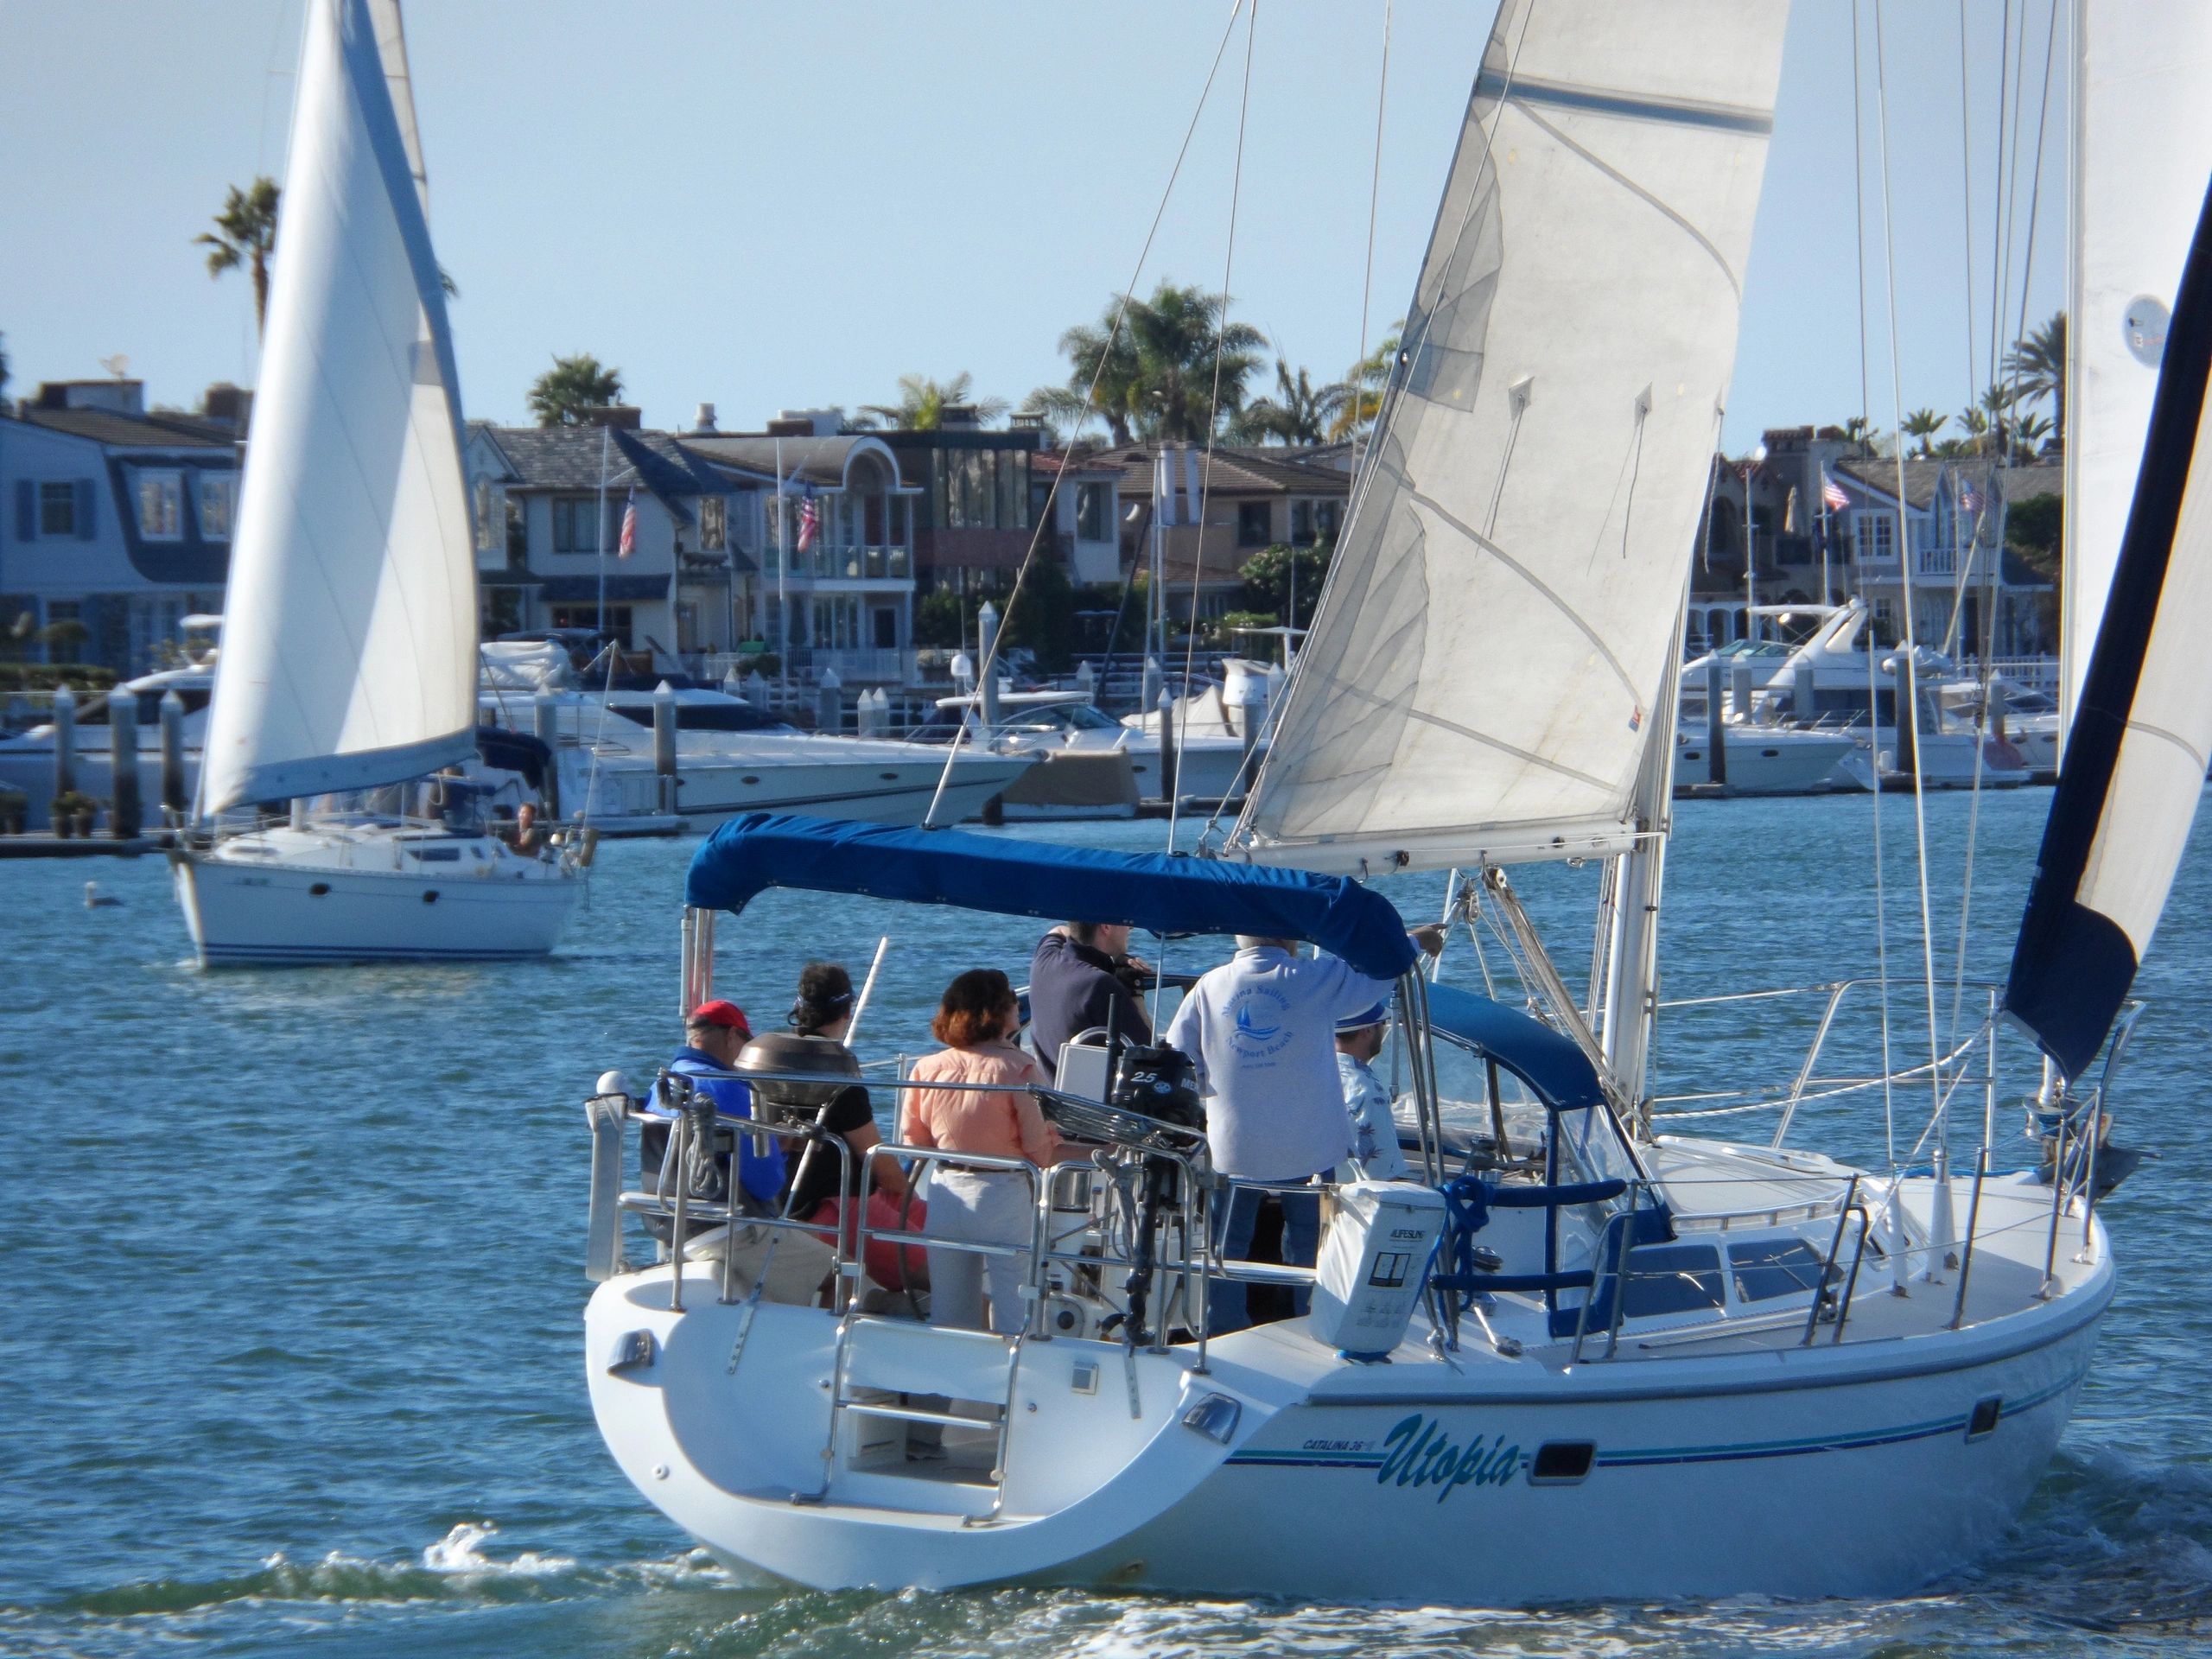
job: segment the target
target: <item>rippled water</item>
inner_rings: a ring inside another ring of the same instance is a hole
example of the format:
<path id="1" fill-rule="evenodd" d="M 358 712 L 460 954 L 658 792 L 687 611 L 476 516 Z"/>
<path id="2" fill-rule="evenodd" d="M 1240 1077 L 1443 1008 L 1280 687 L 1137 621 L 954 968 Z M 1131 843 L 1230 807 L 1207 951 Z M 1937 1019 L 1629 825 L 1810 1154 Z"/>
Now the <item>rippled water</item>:
<path id="1" fill-rule="evenodd" d="M 2191 859 L 2142 981 L 2152 1006 L 2119 1097 L 2121 1136 L 2161 1151 L 2108 1208 L 2124 1272 L 2097 1365 L 2056 1463 L 2018 1527 L 1976 1570 L 1898 1601 L 1617 1606 L 1525 1614 L 1395 1605 L 1320 1606 L 1051 1592 L 820 1594 L 738 1580 L 689 1549 L 604 1457 L 589 1415 L 578 1354 L 584 1147 L 580 1099 L 605 1066 L 650 1067 L 672 1034 L 683 844 L 609 848 L 562 955 L 545 966 L 195 973 L 160 864 L 0 864 L 13 1008 L 0 1033 L 0 1067 L 12 1081 L 0 1214 L 0 1651 L 28 1653 L 928 1655 L 2199 1653 L 2212 1633 L 2212 1465 L 2205 1427 L 2212 1323 L 2198 1288 L 2212 1255 L 2198 1059 L 2212 1023 L 2212 863 Z M 1668 995 L 1829 979 L 1875 969 L 1866 800 L 1686 804 L 1672 855 L 1663 955 Z M 1025 962 L 1032 930 L 1013 923 L 773 894 L 724 931 L 718 988 L 773 1023 L 807 955 L 864 963 L 885 925 L 894 941 L 865 1050 L 920 1047 L 936 990 L 960 966 Z M 2030 791 L 1983 804 L 1970 969 L 2000 972 L 2048 794 Z M 1670 1019 L 1662 1088 L 1788 1075 L 1803 1041 L 1782 1048 L 1783 1012 L 1756 1003 L 1723 1020 Z M 1535 869 L 1522 882 L 1570 968 L 1583 954 L 1591 871 Z M 1930 801 L 1938 963 L 1952 963 L 1966 802 Z M 1891 969 L 1916 972 L 1921 947 L 1907 810 L 1888 813 Z M 1879 1128 L 1859 1105 L 1802 1121 L 1801 1140 L 1878 1146 Z M 1409 915 L 1431 912 L 1442 885 L 1435 876 L 1392 884 Z M 1156 845 L 1157 825 L 1078 831 L 1110 844 Z M 1881 1526 L 1841 1491 L 1828 1525 Z M 87 876 L 123 904 L 86 909 Z"/>

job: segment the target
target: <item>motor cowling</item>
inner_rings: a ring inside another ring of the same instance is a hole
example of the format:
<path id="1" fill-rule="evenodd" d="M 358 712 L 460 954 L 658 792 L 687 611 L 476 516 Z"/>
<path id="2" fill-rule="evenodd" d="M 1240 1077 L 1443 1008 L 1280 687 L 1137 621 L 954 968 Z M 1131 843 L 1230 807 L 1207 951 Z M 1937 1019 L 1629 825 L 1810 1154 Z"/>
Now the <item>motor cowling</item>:
<path id="1" fill-rule="evenodd" d="M 1135 1046 L 1122 1050 L 1110 1103 L 1116 1108 L 1188 1128 L 1204 1128 L 1204 1109 L 1192 1077 L 1192 1064 L 1189 1057 L 1170 1046 Z"/>

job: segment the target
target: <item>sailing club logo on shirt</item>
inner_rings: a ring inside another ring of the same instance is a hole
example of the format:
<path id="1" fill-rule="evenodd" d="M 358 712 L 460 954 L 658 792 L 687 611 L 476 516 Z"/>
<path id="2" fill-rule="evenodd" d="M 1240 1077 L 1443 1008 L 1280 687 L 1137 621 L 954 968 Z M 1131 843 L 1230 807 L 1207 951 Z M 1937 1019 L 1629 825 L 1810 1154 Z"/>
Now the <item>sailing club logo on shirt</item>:
<path id="1" fill-rule="evenodd" d="M 1440 1488 L 1436 1500 L 1440 1504 L 1461 1485 L 1502 1485 L 1519 1474 L 1528 1461 L 1517 1444 L 1508 1445 L 1503 1434 L 1486 1439 L 1478 1432 L 1462 1443 L 1454 1443 L 1440 1424 L 1416 1413 L 1402 1420 L 1390 1429 L 1383 1439 L 1384 1456 L 1376 1476 L 1377 1484 Z"/>
<path id="2" fill-rule="evenodd" d="M 1265 986 L 1247 987 L 1236 993 L 1230 1004 L 1231 1048 L 1239 1058 L 1248 1061 L 1270 1059 L 1287 1046 L 1292 1032 L 1288 1000 L 1280 993 Z"/>

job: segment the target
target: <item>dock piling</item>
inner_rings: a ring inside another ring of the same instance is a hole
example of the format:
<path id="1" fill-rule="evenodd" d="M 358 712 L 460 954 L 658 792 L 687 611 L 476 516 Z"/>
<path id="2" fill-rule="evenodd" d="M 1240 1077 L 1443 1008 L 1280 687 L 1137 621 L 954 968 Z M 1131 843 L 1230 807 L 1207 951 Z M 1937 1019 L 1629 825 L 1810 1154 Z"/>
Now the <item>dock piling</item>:
<path id="1" fill-rule="evenodd" d="M 190 804 L 187 791 L 183 725 L 185 709 L 181 697 L 173 688 L 164 692 L 158 705 L 159 726 L 161 804 L 172 826 L 182 823 Z"/>
<path id="2" fill-rule="evenodd" d="M 118 686 L 108 695 L 110 738 L 111 781 L 110 836 L 118 840 L 135 840 L 143 827 L 138 740 L 137 695 L 125 687 Z"/>

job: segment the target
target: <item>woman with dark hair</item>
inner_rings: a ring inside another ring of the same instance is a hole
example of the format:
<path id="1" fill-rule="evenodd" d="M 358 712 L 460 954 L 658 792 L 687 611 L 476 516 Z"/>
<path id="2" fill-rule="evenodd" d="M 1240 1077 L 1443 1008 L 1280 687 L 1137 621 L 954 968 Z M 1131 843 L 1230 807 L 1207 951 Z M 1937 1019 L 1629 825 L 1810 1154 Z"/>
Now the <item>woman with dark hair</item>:
<path id="1" fill-rule="evenodd" d="M 1011 1041 L 1019 1024 L 1018 1001 L 1006 974 L 995 969 L 974 969 L 959 975 L 945 990 L 931 1030 L 947 1047 L 917 1062 L 909 1075 L 909 1084 L 988 1085 L 963 1088 L 909 1087 L 901 1118 L 900 1138 L 910 1145 L 982 1157 L 1024 1160 L 1041 1168 L 1058 1161 L 1060 1138 L 1043 1116 L 1032 1089 L 1049 1084 L 1037 1063 Z M 936 1238 L 1019 1247 L 1029 1242 L 1035 1198 L 1034 1173 L 963 1163 L 957 1157 L 932 1161 L 928 1234 Z M 1024 1328 L 1021 1262 L 1017 1257 L 932 1247 L 927 1251 L 932 1287 L 931 1323 L 976 1329 L 985 1328 L 985 1281 L 988 1281 L 989 1328 L 1010 1337 Z"/>
<path id="2" fill-rule="evenodd" d="M 844 1218 L 847 1206 L 860 1192 L 862 1167 L 881 1141 L 868 1089 L 856 1084 L 840 1091 L 826 1109 L 822 1125 L 844 1142 L 850 1156 L 840 1157 L 829 1146 L 811 1145 L 796 1157 L 786 1213 L 830 1228 L 844 1227 L 844 1246 L 849 1252 L 857 1236 L 856 1224 Z M 855 1000 L 849 972 L 839 963 L 817 961 L 805 963 L 787 1020 L 798 1034 L 842 1043 L 851 1026 Z M 926 1217 L 926 1207 L 910 1195 L 906 1176 L 896 1157 L 875 1156 L 870 1179 L 868 1226 L 880 1231 L 920 1230 Z M 929 1283 L 923 1250 L 871 1238 L 864 1255 L 868 1276 L 887 1289 L 920 1288 Z"/>

